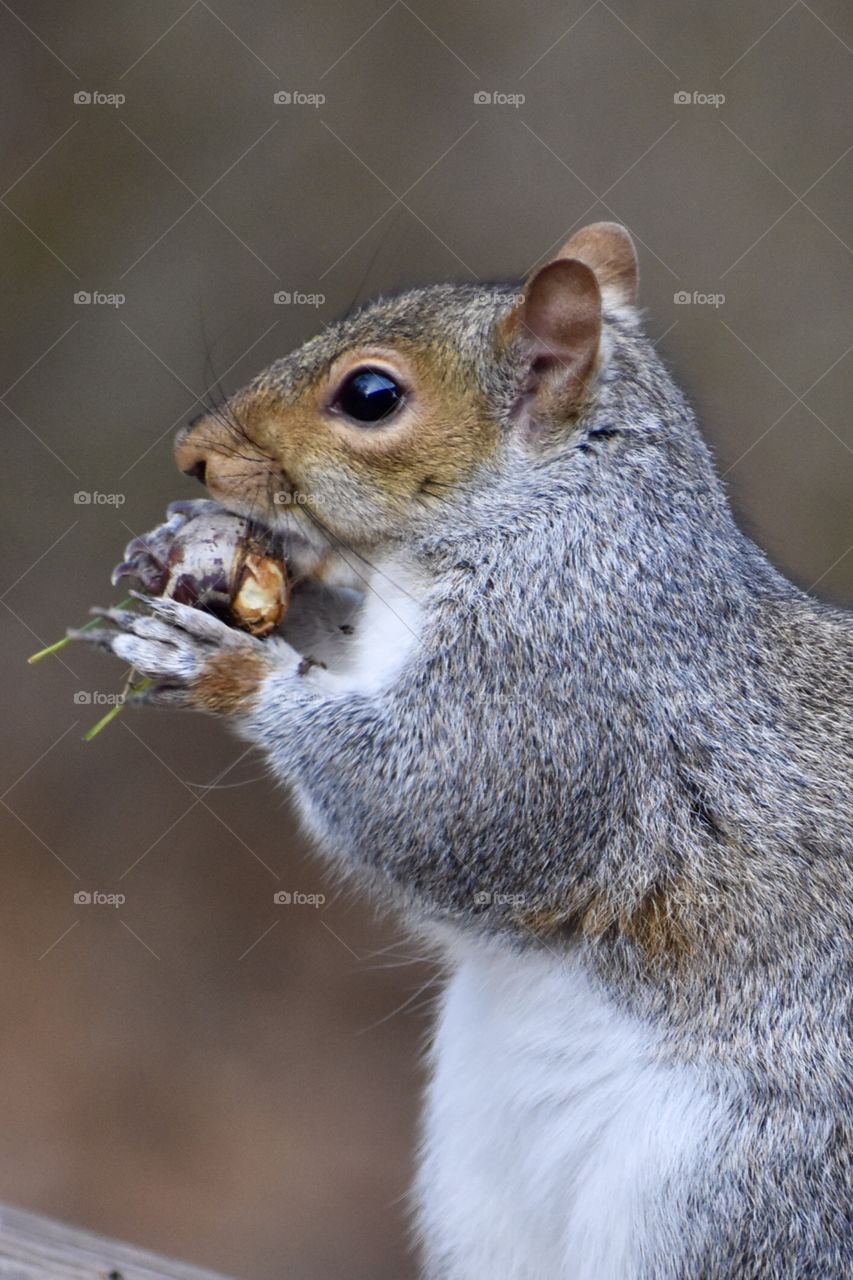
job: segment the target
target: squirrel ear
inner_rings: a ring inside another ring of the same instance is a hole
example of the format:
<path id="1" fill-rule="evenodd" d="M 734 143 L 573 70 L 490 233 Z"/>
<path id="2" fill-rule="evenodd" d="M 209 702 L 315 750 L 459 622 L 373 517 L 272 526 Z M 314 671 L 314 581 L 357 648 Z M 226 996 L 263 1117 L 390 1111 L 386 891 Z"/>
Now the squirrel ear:
<path id="1" fill-rule="evenodd" d="M 595 368 L 601 331 L 601 296 L 594 271 L 580 260 L 560 258 L 544 266 L 526 282 L 519 302 L 505 322 L 504 333 L 523 354 L 528 367 L 521 403 L 533 409 L 533 416 L 540 421 L 563 421 L 579 408 L 589 379 Z"/>
<path id="2" fill-rule="evenodd" d="M 578 259 L 588 265 L 594 272 L 603 292 L 618 305 L 636 306 L 638 287 L 638 260 L 633 241 L 628 231 L 619 224 L 611 222 L 598 222 L 583 228 L 567 241 L 560 251 L 558 258 Z"/>

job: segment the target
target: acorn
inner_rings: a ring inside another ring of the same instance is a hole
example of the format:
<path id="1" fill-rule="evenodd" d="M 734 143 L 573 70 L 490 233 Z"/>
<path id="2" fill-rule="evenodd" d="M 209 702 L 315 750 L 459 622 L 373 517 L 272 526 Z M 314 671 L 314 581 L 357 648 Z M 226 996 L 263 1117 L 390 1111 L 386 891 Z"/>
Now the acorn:
<path id="1" fill-rule="evenodd" d="M 214 504 L 173 503 L 168 509 L 168 519 L 151 532 L 133 539 L 125 549 L 123 561 L 111 572 L 113 586 L 125 578 L 135 578 L 146 595 L 162 596 L 212 612 L 223 620 L 258 637 L 266 636 L 282 622 L 289 604 L 290 580 L 281 548 L 273 536 L 253 522 L 220 509 Z"/>

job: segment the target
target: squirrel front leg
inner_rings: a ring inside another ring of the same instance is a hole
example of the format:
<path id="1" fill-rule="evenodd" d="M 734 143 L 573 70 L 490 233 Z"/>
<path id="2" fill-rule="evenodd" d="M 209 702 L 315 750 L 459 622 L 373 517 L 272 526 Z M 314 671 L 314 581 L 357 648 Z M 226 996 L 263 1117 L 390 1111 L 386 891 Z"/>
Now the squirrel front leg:
<path id="1" fill-rule="evenodd" d="M 522 768 L 506 769 L 511 734 L 503 727 L 500 708 L 470 692 L 469 679 L 475 655 L 453 643 L 421 641 L 402 669 L 382 688 L 370 693 L 353 690 L 351 675 L 326 669 L 309 648 L 300 652 L 278 636 L 261 642 L 203 612 L 168 599 L 145 599 L 146 613 L 117 609 L 102 611 L 111 627 L 80 636 L 119 655 L 152 682 L 135 700 L 151 704 L 184 706 L 227 716 L 245 739 L 265 752 L 277 777 L 292 786 L 308 828 L 347 871 L 360 872 L 423 915 L 467 918 L 495 902 L 496 917 L 534 902 L 536 854 L 529 828 L 540 826 L 542 800 L 549 794 L 544 773 L 531 786 L 525 775 L 540 772 L 533 756 Z"/>
<path id="2" fill-rule="evenodd" d="M 484 656 L 495 639 L 487 621 L 469 606 L 428 629 L 401 669 L 375 692 L 356 691 L 347 672 L 326 670 L 310 647 L 299 651 L 282 639 L 258 640 L 197 609 L 168 600 L 145 599 L 146 611 L 105 610 L 110 626 L 80 636 L 117 654 L 153 682 L 136 700 L 153 704 L 183 706 L 227 716 L 246 740 L 266 753 L 277 776 L 293 788 L 308 828 L 345 871 L 358 873 L 420 917 L 453 919 L 527 940 L 594 924 L 599 932 L 621 911 L 623 917 L 655 882 L 654 851 L 666 847 L 661 834 L 632 829 L 631 788 L 644 769 L 663 769 L 643 739 L 632 739 L 630 707 L 622 727 L 593 718 L 597 700 L 583 695 L 595 673 L 586 667 L 563 671 L 560 698 L 573 708 L 571 723 L 542 714 L 540 699 L 514 686 L 510 673 L 497 683 Z M 648 857 L 636 856 L 640 835 Z"/>
<path id="3" fill-rule="evenodd" d="M 469 910 L 488 879 L 482 867 L 476 869 L 476 830 L 486 838 L 494 822 L 481 763 L 478 783 L 473 776 L 473 745 L 459 729 L 460 699 L 452 713 L 451 675 L 447 655 L 421 650 L 386 689 L 374 692 L 354 691 L 331 673 L 305 662 L 273 669 L 259 684 L 249 707 L 232 718 L 238 734 L 264 751 L 278 779 L 291 785 L 307 829 L 344 870 L 363 874 L 423 915 Z"/>
<path id="4" fill-rule="evenodd" d="M 435 685 L 421 701 L 422 672 L 410 669 L 389 690 L 369 693 L 354 691 L 320 667 L 306 661 L 275 668 L 259 685 L 248 710 L 239 710 L 233 721 L 240 735 L 264 751 L 277 778 L 292 787 L 303 821 L 322 847 L 348 871 L 381 874 L 386 887 L 394 886 L 410 904 L 415 895 L 422 909 L 427 899 L 437 907 L 448 905 L 437 879 L 454 879 L 454 893 L 471 899 L 476 879 L 470 874 L 470 895 L 464 889 L 466 850 L 454 843 L 452 815 L 448 814 L 447 774 L 455 774 L 465 750 L 457 746 L 454 760 L 439 728 L 429 732 Z"/>
<path id="5" fill-rule="evenodd" d="M 451 649 L 438 648 L 432 653 L 421 648 L 390 686 L 372 694 L 342 688 L 328 671 L 302 664 L 272 671 L 258 686 L 250 707 L 233 717 L 239 734 L 264 750 L 277 777 L 292 787 L 304 821 L 318 842 L 347 871 L 366 876 L 373 885 L 422 917 L 467 920 L 486 916 L 481 922 L 525 932 L 521 921 L 541 907 L 539 872 L 552 851 L 541 805 L 551 798 L 544 772 L 532 784 L 525 771 L 507 768 L 511 736 L 491 705 L 475 702 L 455 678 L 461 668 Z M 572 897 L 571 868 L 562 877 L 563 902 Z"/>

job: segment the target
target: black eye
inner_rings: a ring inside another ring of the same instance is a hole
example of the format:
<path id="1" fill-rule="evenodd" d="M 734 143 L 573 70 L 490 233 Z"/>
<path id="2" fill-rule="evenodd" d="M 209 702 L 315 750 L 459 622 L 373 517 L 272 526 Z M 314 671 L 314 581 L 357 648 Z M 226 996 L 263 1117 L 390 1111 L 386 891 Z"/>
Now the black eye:
<path id="1" fill-rule="evenodd" d="M 378 368 L 362 368 L 355 371 L 346 378 L 335 396 L 334 405 L 347 416 L 357 422 L 370 424 L 379 423 L 394 413 L 404 400 L 403 388 L 386 372 Z"/>

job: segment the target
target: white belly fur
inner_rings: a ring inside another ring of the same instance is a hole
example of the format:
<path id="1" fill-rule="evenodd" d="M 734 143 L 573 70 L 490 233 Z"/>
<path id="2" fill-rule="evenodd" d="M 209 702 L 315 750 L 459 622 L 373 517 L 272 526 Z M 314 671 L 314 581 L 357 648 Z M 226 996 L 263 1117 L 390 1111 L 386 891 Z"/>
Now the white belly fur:
<path id="1" fill-rule="evenodd" d="M 698 1073 L 660 1063 L 653 1031 L 617 1008 L 574 958 L 558 958 L 544 949 L 525 956 L 466 942 L 453 947 L 454 972 L 447 987 L 435 1037 L 433 1073 L 428 1092 L 423 1160 L 418 1183 L 421 1228 L 427 1244 L 428 1275 L 449 1280 L 632 1280 L 656 1256 L 673 1260 L 679 1251 L 679 1207 L 663 1188 L 670 1176 L 683 1192 L 709 1140 L 715 1107 Z"/>

